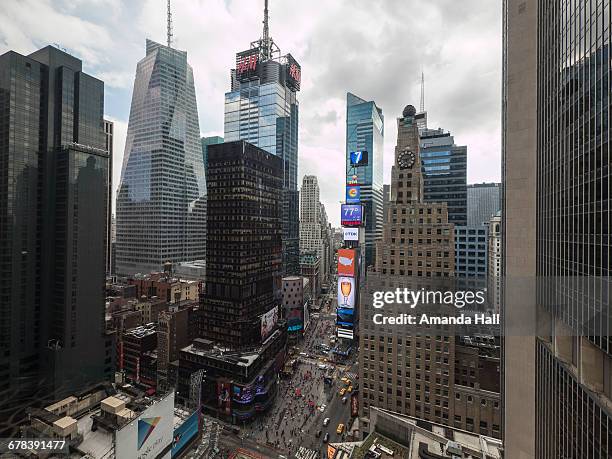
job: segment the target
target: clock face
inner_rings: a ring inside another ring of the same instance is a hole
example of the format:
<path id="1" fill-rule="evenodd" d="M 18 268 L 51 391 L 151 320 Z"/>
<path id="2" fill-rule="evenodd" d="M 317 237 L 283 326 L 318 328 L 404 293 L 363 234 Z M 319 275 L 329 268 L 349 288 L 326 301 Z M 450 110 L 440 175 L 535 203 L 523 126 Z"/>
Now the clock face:
<path id="1" fill-rule="evenodd" d="M 398 164 L 400 168 L 400 169 L 404 169 L 411 168 L 414 164 L 416 158 L 414 152 L 413 152 L 407 148 L 406 148 L 399 154 L 398 159 Z"/>

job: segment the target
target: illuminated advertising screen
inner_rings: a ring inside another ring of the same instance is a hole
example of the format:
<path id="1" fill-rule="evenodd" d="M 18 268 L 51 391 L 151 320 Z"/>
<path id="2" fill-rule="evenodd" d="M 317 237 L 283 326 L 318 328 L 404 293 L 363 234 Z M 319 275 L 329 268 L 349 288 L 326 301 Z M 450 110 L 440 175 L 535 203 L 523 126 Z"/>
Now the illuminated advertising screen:
<path id="1" fill-rule="evenodd" d="M 337 336 L 340 338 L 350 339 L 354 339 L 354 333 L 352 329 L 346 329 L 338 326 L 337 331 Z"/>
<path id="2" fill-rule="evenodd" d="M 358 415 L 359 406 L 358 399 L 358 392 L 353 392 L 351 395 L 351 416 L 353 417 L 357 417 Z"/>
<path id="3" fill-rule="evenodd" d="M 354 323 L 354 309 L 341 308 L 337 308 L 336 313 L 337 311 L 337 324 L 342 326 L 349 327 L 353 327 Z"/>
<path id="4" fill-rule="evenodd" d="M 368 164 L 368 152 L 366 151 L 353 151 L 355 152 L 350 152 L 350 164 L 355 167 L 364 166 Z"/>
<path id="5" fill-rule="evenodd" d="M 358 176 L 354 174 L 350 177 L 347 176 L 347 185 L 358 185 L 359 183 Z"/>
<path id="6" fill-rule="evenodd" d="M 236 54 L 236 78 L 240 81 L 246 81 L 254 78 L 257 74 L 259 62 L 259 48 L 254 48 Z"/>
<path id="7" fill-rule="evenodd" d="M 198 411 L 195 411 L 179 426 L 174 430 L 174 436 L 172 445 L 171 456 L 174 457 L 181 452 L 184 447 L 198 434 L 199 422 L 199 415 Z"/>
<path id="8" fill-rule="evenodd" d="M 362 226 L 362 221 L 363 207 L 359 204 L 341 204 L 341 224 L 344 226 Z"/>
<path id="9" fill-rule="evenodd" d="M 347 185 L 346 190 L 346 203 L 359 203 L 360 201 L 360 186 L 358 185 Z"/>
<path id="10" fill-rule="evenodd" d="M 274 329 L 278 321 L 278 309 L 279 308 L 275 307 L 266 313 L 262 315 L 261 320 L 261 337 L 264 341 L 271 333 Z"/>
<path id="11" fill-rule="evenodd" d="M 355 279 L 352 277 L 338 277 L 337 294 L 337 300 L 339 308 L 348 308 L 353 309 L 355 306 L 355 287 L 356 289 Z"/>
<path id="12" fill-rule="evenodd" d="M 173 443 L 174 421 L 174 391 L 151 405 L 135 419 L 115 433 L 115 455 L 119 458 L 131 458 L 154 459 L 161 455 L 165 451 L 169 453 Z"/>
<path id="13" fill-rule="evenodd" d="M 232 400 L 237 403 L 244 404 L 252 403 L 254 396 L 253 390 L 251 386 L 240 386 L 233 384 L 233 391 Z"/>
<path id="14" fill-rule="evenodd" d="M 228 415 L 231 414 L 231 397 L 230 392 L 231 384 L 228 382 L 217 382 L 217 393 L 218 409 Z"/>
<path id="15" fill-rule="evenodd" d="M 265 379 L 263 375 L 260 375 L 256 378 L 255 383 L 255 395 L 260 395 L 265 394 L 267 393 L 267 389 L 265 385 Z"/>
<path id="16" fill-rule="evenodd" d="M 301 67 L 293 57 L 291 54 L 287 54 L 286 59 L 287 59 L 286 68 L 286 83 L 288 87 L 296 91 L 300 91 L 301 75 Z"/>
<path id="17" fill-rule="evenodd" d="M 355 249 L 338 249 L 337 253 L 338 257 L 338 261 L 337 272 L 339 276 L 355 277 L 356 267 L 356 253 Z"/>

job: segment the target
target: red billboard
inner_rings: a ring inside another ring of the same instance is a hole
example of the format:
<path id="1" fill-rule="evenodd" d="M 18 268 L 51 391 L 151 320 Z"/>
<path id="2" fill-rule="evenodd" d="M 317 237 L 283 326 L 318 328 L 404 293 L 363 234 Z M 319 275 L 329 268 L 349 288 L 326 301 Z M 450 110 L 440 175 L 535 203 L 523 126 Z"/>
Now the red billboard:
<path id="1" fill-rule="evenodd" d="M 218 409 L 223 413 L 227 415 L 231 415 L 231 391 L 230 393 L 231 386 L 229 382 L 217 382 L 217 389 Z"/>
<path id="2" fill-rule="evenodd" d="M 358 394 L 357 392 L 353 392 L 351 395 L 351 401 L 350 399 L 351 405 L 351 416 L 353 417 L 357 417 L 359 409 Z"/>
<path id="3" fill-rule="evenodd" d="M 338 249 L 337 253 L 338 257 L 338 267 L 337 272 L 339 277 L 340 276 L 355 277 L 356 252 L 355 249 Z"/>

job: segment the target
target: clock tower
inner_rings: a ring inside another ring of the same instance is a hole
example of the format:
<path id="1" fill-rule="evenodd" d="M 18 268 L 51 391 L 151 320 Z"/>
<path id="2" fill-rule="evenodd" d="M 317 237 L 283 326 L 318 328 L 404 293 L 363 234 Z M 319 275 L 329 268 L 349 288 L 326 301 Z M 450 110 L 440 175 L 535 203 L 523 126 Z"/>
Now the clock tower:
<path id="1" fill-rule="evenodd" d="M 395 161 L 392 167 L 391 196 L 391 201 L 395 201 L 398 204 L 404 204 L 422 202 L 423 198 L 423 182 L 421 168 L 421 161 L 419 147 L 419 133 L 417 124 L 415 118 L 416 111 L 415 107 L 411 105 L 407 105 L 404 109 L 401 117 L 397 119 L 398 129 L 398 134 L 397 143 L 395 149 Z"/>

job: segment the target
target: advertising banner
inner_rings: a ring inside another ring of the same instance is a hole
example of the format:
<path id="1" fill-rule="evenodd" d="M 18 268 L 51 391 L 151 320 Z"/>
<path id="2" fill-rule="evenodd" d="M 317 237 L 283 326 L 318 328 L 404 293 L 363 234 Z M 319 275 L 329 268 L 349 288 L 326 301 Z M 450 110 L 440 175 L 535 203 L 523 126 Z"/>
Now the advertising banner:
<path id="1" fill-rule="evenodd" d="M 166 450 L 169 454 L 173 441 L 174 398 L 174 391 L 163 398 L 150 406 L 135 419 L 116 432 L 115 441 L 115 455 L 119 458 L 155 459 Z"/>
<path id="2" fill-rule="evenodd" d="M 353 392 L 351 395 L 351 415 L 352 417 L 356 417 L 358 416 L 359 406 L 358 396 L 358 392 Z"/>
<path id="3" fill-rule="evenodd" d="M 354 339 L 354 333 L 352 329 L 346 329 L 338 326 L 337 331 L 337 335 L 339 338 Z"/>
<path id="4" fill-rule="evenodd" d="M 359 239 L 359 228 L 343 228 L 343 240 L 346 241 L 358 241 Z"/>
<path id="5" fill-rule="evenodd" d="M 359 203 L 360 201 L 360 186 L 358 185 L 348 185 L 346 188 L 346 203 Z"/>
<path id="6" fill-rule="evenodd" d="M 301 67 L 293 57 L 291 54 L 287 54 L 286 57 L 287 61 L 286 68 L 286 80 L 287 86 L 296 91 L 300 91 L 301 75 Z"/>
<path id="7" fill-rule="evenodd" d="M 232 398 L 234 402 L 242 404 L 248 404 L 252 402 L 254 397 L 253 387 L 248 385 L 246 386 L 239 386 L 235 384 L 233 386 L 233 391 Z"/>
<path id="8" fill-rule="evenodd" d="M 353 151 L 355 152 L 350 152 L 350 164 L 355 167 L 364 166 L 368 164 L 368 152 L 366 151 Z"/>
<path id="9" fill-rule="evenodd" d="M 327 450 L 327 458 L 330 459 L 334 459 L 336 455 L 337 449 L 334 447 L 330 445 L 328 445 Z"/>
<path id="10" fill-rule="evenodd" d="M 337 324 L 342 326 L 349 327 L 354 327 L 354 314 L 353 316 L 354 311 L 353 309 L 337 308 Z"/>
<path id="11" fill-rule="evenodd" d="M 183 448 L 198 434 L 199 422 L 199 415 L 198 411 L 194 411 L 183 423 L 174 430 L 174 435 L 171 453 L 172 457 L 180 453 Z"/>
<path id="12" fill-rule="evenodd" d="M 261 335 L 262 341 L 266 339 L 271 333 L 274 329 L 278 321 L 278 309 L 279 308 L 275 307 L 266 313 L 262 315 L 261 320 Z"/>
<path id="13" fill-rule="evenodd" d="M 343 308 L 349 308 L 353 309 L 355 306 L 355 279 L 352 277 L 338 277 L 337 293 L 337 297 L 338 307 Z"/>
<path id="14" fill-rule="evenodd" d="M 236 78 L 241 81 L 245 81 L 253 78 L 257 75 L 257 71 L 259 63 L 259 48 L 253 48 L 236 54 Z"/>
<path id="15" fill-rule="evenodd" d="M 344 226 L 362 226 L 362 221 L 363 207 L 359 204 L 341 204 L 341 224 Z"/>
<path id="16" fill-rule="evenodd" d="M 338 265 L 337 270 L 338 276 L 342 276 L 355 277 L 356 267 L 356 253 L 355 249 L 338 249 L 337 253 L 338 255 Z"/>
<path id="17" fill-rule="evenodd" d="M 231 399 L 230 392 L 231 384 L 228 382 L 223 382 L 217 381 L 217 391 L 218 409 L 223 413 L 227 415 L 231 415 Z"/>

